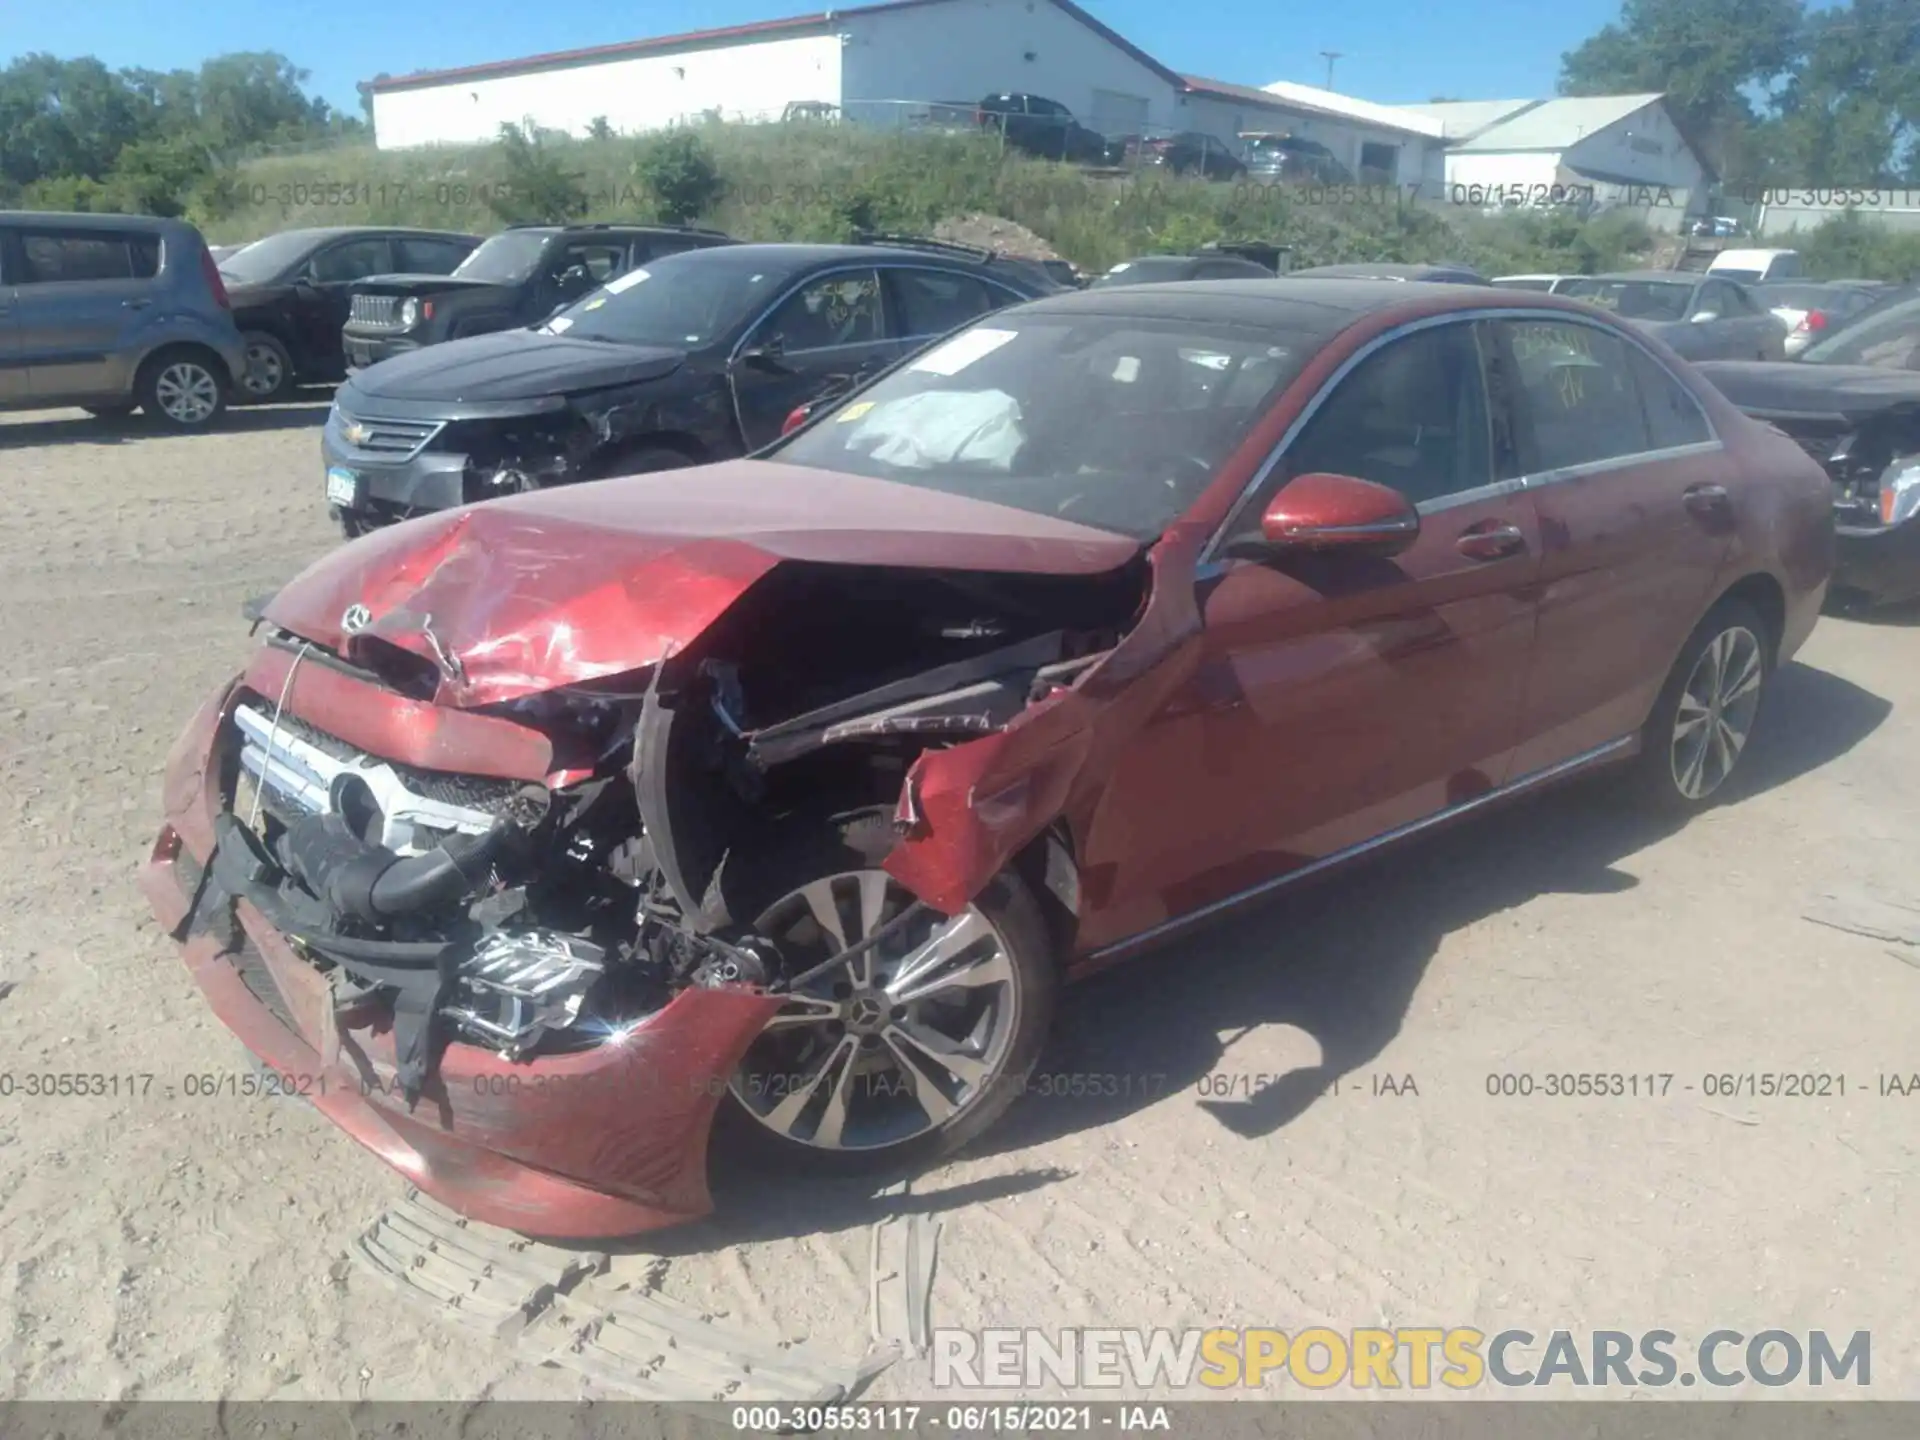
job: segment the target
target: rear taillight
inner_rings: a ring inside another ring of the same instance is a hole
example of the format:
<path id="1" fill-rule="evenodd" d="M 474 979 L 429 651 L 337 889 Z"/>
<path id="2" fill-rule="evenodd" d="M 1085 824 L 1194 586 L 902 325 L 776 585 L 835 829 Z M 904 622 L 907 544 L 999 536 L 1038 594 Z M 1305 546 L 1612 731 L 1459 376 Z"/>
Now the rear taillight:
<path id="1" fill-rule="evenodd" d="M 223 310 L 230 310 L 231 306 L 229 297 L 217 264 L 208 248 L 203 244 L 200 251 L 200 262 L 203 275 L 218 306 Z"/>
<path id="2" fill-rule="evenodd" d="M 810 407 L 806 405 L 802 405 L 793 409 L 787 416 L 781 427 L 780 435 L 784 436 L 793 432 L 805 424 L 808 418 Z"/>
<path id="3" fill-rule="evenodd" d="M 1817 310 L 1809 310 L 1804 316 L 1797 328 L 1800 332 L 1812 333 L 1824 330 L 1828 324 L 1828 318 L 1824 313 Z"/>

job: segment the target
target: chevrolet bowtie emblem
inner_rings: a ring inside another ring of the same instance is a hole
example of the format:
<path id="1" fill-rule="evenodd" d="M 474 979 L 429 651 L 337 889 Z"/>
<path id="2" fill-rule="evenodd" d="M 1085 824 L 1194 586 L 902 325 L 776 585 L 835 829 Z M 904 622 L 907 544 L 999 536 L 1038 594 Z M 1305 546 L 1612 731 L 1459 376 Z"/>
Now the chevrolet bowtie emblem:
<path id="1" fill-rule="evenodd" d="M 365 425 L 356 421 L 345 423 L 342 429 L 342 433 L 345 440 L 352 445 L 358 446 L 364 443 L 369 433 Z"/>

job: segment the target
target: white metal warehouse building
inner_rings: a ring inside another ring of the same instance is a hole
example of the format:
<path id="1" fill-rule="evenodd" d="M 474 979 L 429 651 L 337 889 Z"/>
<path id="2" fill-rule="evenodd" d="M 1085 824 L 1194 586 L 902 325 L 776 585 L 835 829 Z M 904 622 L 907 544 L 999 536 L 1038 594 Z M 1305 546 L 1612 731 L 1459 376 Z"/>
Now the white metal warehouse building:
<path id="1" fill-rule="evenodd" d="M 712 118 L 736 121 L 778 120 L 791 102 L 834 104 L 853 122 L 892 124 L 929 104 L 973 104 L 991 93 L 1028 92 L 1059 101 L 1086 125 L 1110 137 L 1189 131 L 1210 134 L 1238 154 L 1241 132 L 1280 129 L 1324 144 L 1351 170 L 1408 185 L 1441 179 L 1433 121 L 1380 106 L 1349 114 L 1303 98 L 1178 74 L 1120 36 L 1070 0 L 891 0 L 853 8 L 717 30 L 375 80 L 369 85 L 377 144 L 383 149 L 490 140 L 504 123 L 583 133 L 598 116 L 627 134 Z"/>

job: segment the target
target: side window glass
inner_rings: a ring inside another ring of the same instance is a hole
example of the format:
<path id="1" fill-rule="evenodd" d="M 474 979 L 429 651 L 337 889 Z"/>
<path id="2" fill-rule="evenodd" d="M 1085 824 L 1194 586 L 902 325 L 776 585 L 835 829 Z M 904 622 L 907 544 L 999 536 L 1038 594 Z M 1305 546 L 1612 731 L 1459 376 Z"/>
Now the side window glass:
<path id="1" fill-rule="evenodd" d="M 1658 449 L 1706 442 L 1714 438 L 1699 404 L 1665 368 L 1644 352 L 1635 348 L 1630 351 L 1632 367 L 1647 417 L 1651 447 Z"/>
<path id="2" fill-rule="evenodd" d="M 1594 327 L 1547 321 L 1508 321 L 1508 333 L 1517 372 L 1514 378 L 1532 437 L 1531 467 L 1536 473 L 1589 464 L 1649 450 L 1648 426 L 1634 381 L 1628 343 Z"/>
<path id="3" fill-rule="evenodd" d="M 879 277 L 873 270 L 838 272 L 815 279 L 787 299 L 756 333 L 755 343 L 773 346 L 788 355 L 838 347 L 877 343 L 883 338 Z"/>
<path id="4" fill-rule="evenodd" d="M 1473 325 L 1460 323 L 1437 326 L 1397 340 L 1370 356 L 1342 380 L 1287 451 L 1282 467 L 1287 479 L 1313 472 L 1342 473 L 1393 487 L 1415 505 L 1490 484 L 1494 477 L 1488 408 L 1479 343 Z"/>
<path id="5" fill-rule="evenodd" d="M 448 274 L 458 265 L 468 252 L 465 248 L 445 241 L 416 238 L 397 239 L 397 262 L 402 272 L 424 274 Z"/>
<path id="6" fill-rule="evenodd" d="M 72 232 L 24 231 L 19 234 L 25 264 L 19 283 L 69 283 L 151 277 L 157 266 L 157 244 L 147 239 L 151 264 L 146 265 L 143 275 L 137 265 L 136 248 L 125 237 Z"/>
<path id="7" fill-rule="evenodd" d="M 318 284 L 348 283 L 391 270 L 387 242 L 378 238 L 352 241 L 330 247 L 316 256 L 313 263 L 314 281 Z"/>
<path id="8" fill-rule="evenodd" d="M 938 270 L 895 268 L 890 271 L 900 309 L 898 330 L 902 336 L 916 338 L 943 334 L 1006 303 L 985 282 L 968 275 Z"/>

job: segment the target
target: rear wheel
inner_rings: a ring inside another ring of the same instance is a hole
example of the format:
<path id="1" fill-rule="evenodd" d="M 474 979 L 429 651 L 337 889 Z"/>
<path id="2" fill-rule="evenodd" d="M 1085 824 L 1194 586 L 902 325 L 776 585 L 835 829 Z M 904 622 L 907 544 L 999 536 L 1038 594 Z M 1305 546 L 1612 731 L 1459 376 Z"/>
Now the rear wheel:
<path id="1" fill-rule="evenodd" d="M 920 1165 L 958 1149 L 985 1132 L 1013 1101 L 1036 1062 L 1051 1018 L 1056 968 L 1043 916 L 1032 894 L 1016 876 L 1003 873 L 957 917 L 927 911 L 889 940 L 797 991 L 751 1047 L 730 1083 L 726 1133 L 748 1161 L 840 1173 Z M 862 940 L 914 904 L 914 898 L 855 844 L 822 846 L 787 870 L 753 928 L 777 945 L 789 975 L 799 974 Z"/>
<path id="2" fill-rule="evenodd" d="M 268 403 L 284 398 L 294 385 L 294 367 L 289 351 L 279 339 L 265 332 L 247 332 L 245 337 L 247 369 L 240 385 L 241 394 L 248 403 Z"/>
<path id="3" fill-rule="evenodd" d="M 217 362 L 206 353 L 191 349 L 172 349 L 155 354 L 141 368 L 134 387 L 141 409 L 149 418 L 172 430 L 193 431 L 206 428 L 220 416 L 226 405 L 226 381 Z"/>
<path id="4" fill-rule="evenodd" d="M 1681 812 L 1703 809 L 1722 797 L 1750 740 L 1773 667 L 1771 631 L 1755 609 L 1740 600 L 1726 600 L 1715 606 L 1689 639 L 1664 686 L 1643 733 L 1639 780 L 1648 799 L 1665 809 Z"/>

